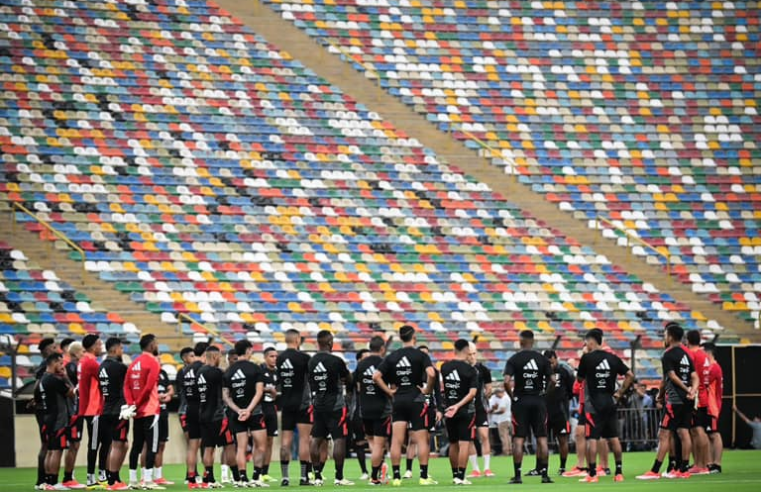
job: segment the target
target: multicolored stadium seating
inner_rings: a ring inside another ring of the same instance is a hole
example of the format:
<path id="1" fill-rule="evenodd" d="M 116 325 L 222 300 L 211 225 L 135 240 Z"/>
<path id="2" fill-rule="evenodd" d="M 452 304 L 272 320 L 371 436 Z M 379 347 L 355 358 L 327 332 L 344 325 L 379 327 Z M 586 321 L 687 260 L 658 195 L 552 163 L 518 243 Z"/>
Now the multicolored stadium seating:
<path id="1" fill-rule="evenodd" d="M 420 339 L 445 359 L 454 337 L 480 335 L 480 350 L 491 368 L 500 371 L 520 329 L 533 328 L 546 340 L 563 333 L 561 351 L 576 358 L 577 334 L 595 326 L 607 330 L 609 345 L 621 352 L 640 334 L 646 351 L 660 347 L 660 327 L 669 318 L 708 332 L 723 328 L 616 266 L 590 248 L 575 243 L 493 193 L 489 188 L 442 164 L 432 152 L 274 48 L 219 9 L 202 2 L 175 0 L 114 2 L 16 1 L 0 6 L 0 21 L 6 34 L 0 37 L 0 148 L 3 160 L 0 179 L 0 210 L 10 210 L 10 201 L 23 202 L 87 251 L 87 268 L 172 324 L 181 312 L 219 328 L 228 339 L 248 334 L 264 341 L 281 341 L 288 327 L 314 334 L 319 329 L 333 329 L 342 342 L 364 343 L 373 331 L 412 322 L 424 330 Z M 657 378 L 657 368 L 645 357 L 640 376 Z"/>
<path id="2" fill-rule="evenodd" d="M 758 2 L 590 2 L 556 1 L 509 2 L 482 0 L 447 1 L 387 0 L 265 0 L 270 6 L 332 50 L 349 54 L 355 67 L 378 79 L 385 89 L 476 150 L 476 138 L 502 153 L 496 163 L 593 228 L 599 215 L 636 234 L 671 257 L 676 278 L 746 320 L 756 321 L 761 311 L 761 148 L 761 118 L 757 110 L 761 85 L 761 19 Z M 636 245 L 635 252 L 653 262 L 665 262 L 659 254 Z"/>

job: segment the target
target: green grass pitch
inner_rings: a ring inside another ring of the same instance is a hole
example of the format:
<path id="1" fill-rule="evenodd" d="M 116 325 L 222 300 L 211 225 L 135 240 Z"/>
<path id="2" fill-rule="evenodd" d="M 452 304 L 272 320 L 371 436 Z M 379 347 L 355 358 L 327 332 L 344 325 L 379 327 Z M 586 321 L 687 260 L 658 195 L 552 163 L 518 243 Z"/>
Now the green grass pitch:
<path id="1" fill-rule="evenodd" d="M 440 458 L 432 459 L 430 467 L 432 476 L 439 481 L 439 486 L 427 487 L 435 490 L 470 489 L 486 492 L 494 489 L 541 490 L 583 491 L 592 488 L 621 491 L 674 492 L 712 492 L 716 491 L 731 492 L 761 492 L 761 451 L 727 451 L 724 456 L 724 474 L 694 477 L 688 480 L 665 480 L 644 482 L 635 480 L 635 476 L 650 468 L 655 453 L 625 453 L 624 458 L 624 474 L 627 480 L 622 483 L 614 483 L 611 477 L 603 477 L 598 484 L 579 483 L 577 479 L 554 477 L 555 484 L 539 484 L 539 478 L 525 477 L 523 485 L 507 485 L 507 481 L 512 474 L 512 460 L 508 457 L 497 457 L 492 459 L 492 470 L 498 475 L 493 478 L 473 479 L 473 486 L 456 487 L 451 484 L 451 473 L 447 459 Z M 29 468 L 15 469 L 0 469 L 0 492 L 32 491 L 37 471 Z M 171 465 L 165 467 L 164 474 L 168 479 L 176 481 L 176 485 L 168 487 L 167 490 L 187 490 L 187 486 L 183 484 L 184 466 Z M 357 482 L 350 490 L 379 490 L 356 480 L 359 476 L 359 468 L 355 459 L 347 460 L 346 477 Z M 333 489 L 333 463 L 326 464 L 326 484 L 323 488 Z M 422 489 L 417 483 L 417 462 L 414 468 L 416 478 L 404 481 L 402 489 Z M 551 474 L 556 475 L 558 462 L 557 456 L 550 456 Z M 524 470 L 529 470 L 534 465 L 534 456 L 527 456 L 524 460 Z M 273 463 L 270 474 L 279 478 L 279 463 Z M 298 463 L 291 463 L 291 477 L 298 476 Z M 86 470 L 76 469 L 76 476 L 83 480 Z M 575 461 L 575 455 L 569 458 L 570 467 Z M 279 483 L 273 483 L 271 488 L 280 489 Z M 126 468 L 122 474 L 123 479 L 128 476 Z M 218 464 L 214 474 L 219 478 Z M 297 485 L 289 489 L 300 489 Z M 383 488 L 392 489 L 389 484 Z M 226 489 L 234 489 L 228 485 Z"/>

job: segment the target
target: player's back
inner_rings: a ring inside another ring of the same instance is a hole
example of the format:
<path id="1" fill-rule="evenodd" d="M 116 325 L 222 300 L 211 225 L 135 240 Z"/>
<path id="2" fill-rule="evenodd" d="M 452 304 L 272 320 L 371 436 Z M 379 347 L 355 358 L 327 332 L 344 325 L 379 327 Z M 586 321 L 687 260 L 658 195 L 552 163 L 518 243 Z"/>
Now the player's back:
<path id="1" fill-rule="evenodd" d="M 504 373 L 512 378 L 514 382 L 513 394 L 516 396 L 534 396 L 544 394 L 551 369 L 549 361 L 539 352 L 532 350 L 521 350 L 508 359 Z"/>
<path id="2" fill-rule="evenodd" d="M 449 407 L 459 402 L 470 392 L 471 388 L 477 389 L 478 383 L 478 376 L 477 369 L 466 362 L 459 360 L 453 360 L 444 363 L 441 368 L 441 376 L 444 386 L 444 406 Z M 467 404 L 460 408 L 457 414 L 462 415 L 475 413 L 475 399 L 471 399 Z"/>
<path id="3" fill-rule="evenodd" d="M 308 366 L 310 358 L 309 355 L 294 349 L 290 348 L 279 354 L 276 360 L 277 373 L 281 389 L 281 393 L 278 402 L 280 407 L 285 410 L 292 411 L 306 409 L 310 403 L 310 392 L 307 379 Z"/>
<path id="4" fill-rule="evenodd" d="M 386 357 L 378 368 L 387 384 L 393 384 L 397 390 L 394 397 L 395 401 L 404 399 L 424 401 L 424 397 L 419 388 L 427 383 L 426 369 L 432 365 L 429 357 L 420 350 L 414 347 L 403 347 L 393 352 Z"/>
<path id="5" fill-rule="evenodd" d="M 224 405 L 222 399 L 222 390 L 224 379 L 224 373 L 217 367 L 207 365 L 203 365 L 198 372 L 197 387 L 199 399 L 199 422 L 208 423 L 224 420 Z"/>
<path id="6" fill-rule="evenodd" d="M 127 370 L 127 366 L 122 362 L 108 356 L 101 364 L 99 370 L 99 384 L 103 399 L 102 415 L 118 415 L 125 401 L 124 396 L 124 381 Z"/>
<path id="7" fill-rule="evenodd" d="M 343 382 L 348 376 L 348 369 L 344 361 L 331 353 L 319 352 L 310 359 L 308 364 L 309 386 L 315 411 L 335 411 L 345 407 L 344 388 Z"/>

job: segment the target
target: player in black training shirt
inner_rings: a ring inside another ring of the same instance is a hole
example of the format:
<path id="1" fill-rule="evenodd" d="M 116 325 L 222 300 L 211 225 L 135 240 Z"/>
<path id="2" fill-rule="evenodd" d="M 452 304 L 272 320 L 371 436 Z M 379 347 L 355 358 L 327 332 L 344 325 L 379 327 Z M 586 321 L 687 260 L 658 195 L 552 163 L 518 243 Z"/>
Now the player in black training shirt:
<path id="1" fill-rule="evenodd" d="M 169 379 L 167 372 L 161 368 L 159 374 L 159 378 L 157 387 L 160 405 L 159 426 L 158 434 L 159 444 L 155 459 L 154 476 L 154 483 L 161 485 L 174 485 L 174 483 L 163 477 L 163 456 L 166 446 L 166 444 L 169 440 L 169 425 L 167 404 L 171 401 L 174 395 L 174 388 Z M 144 453 L 140 459 L 145 459 Z"/>
<path id="2" fill-rule="evenodd" d="M 548 414 L 548 430 L 558 443 L 560 461 L 559 474 L 564 473 L 569 452 L 569 434 L 571 429 L 569 411 L 575 377 L 571 368 L 565 364 L 560 362 L 555 350 L 547 350 L 543 354 L 550 362 L 555 378 L 555 388 L 553 392 L 548 392 L 546 397 Z"/>
<path id="3" fill-rule="evenodd" d="M 250 360 L 253 350 L 253 345 L 246 339 L 237 341 L 234 348 L 238 358 L 227 370 L 224 377 L 223 399 L 227 406 L 230 426 L 236 438 L 236 466 L 233 470 L 233 475 L 239 474 L 238 482 L 248 482 L 246 471 L 246 462 L 248 438 L 250 432 L 254 441 L 254 473 L 253 478 L 255 485 L 261 486 L 262 465 L 266 448 L 266 428 L 261 403 L 264 393 L 264 385 L 260 368 Z"/>
<path id="4" fill-rule="evenodd" d="M 386 351 L 386 345 L 382 337 L 376 336 L 369 341 L 369 354 L 360 360 L 355 371 L 355 379 L 357 397 L 361 415 L 363 429 L 371 450 L 371 483 L 379 486 L 382 482 L 382 470 L 387 439 L 391 432 L 391 399 L 377 387 L 373 380 L 373 375 L 382 362 Z"/>
<path id="5" fill-rule="evenodd" d="M 278 436 L 278 428 L 277 407 L 276 403 L 277 397 L 278 378 L 277 371 L 277 363 L 278 351 L 273 347 L 268 347 L 263 351 L 264 361 L 260 366 L 264 388 L 264 393 L 262 403 L 262 408 L 264 416 L 267 436 L 266 443 L 266 449 L 261 480 L 265 482 L 276 481 L 269 474 L 269 467 L 271 461 L 274 437 Z"/>
<path id="6" fill-rule="evenodd" d="M 659 444 L 656 459 L 650 471 L 635 478 L 647 480 L 660 478 L 660 468 L 672 441 L 681 440 L 682 456 L 674 456 L 677 461 L 675 472 L 677 478 L 689 478 L 688 465 L 692 445 L 689 431 L 699 386 L 699 378 L 691 358 L 682 344 L 684 330 L 677 322 L 670 322 L 665 326 L 664 341 L 666 349 L 662 357 L 662 368 L 663 378 L 656 402 L 660 405 L 664 405 L 664 414 L 659 435 Z"/>
<path id="7" fill-rule="evenodd" d="M 299 350 L 302 340 L 300 333 L 295 330 L 287 330 L 285 337 L 287 349 L 278 355 L 276 364 L 281 396 L 278 401 L 278 407 L 282 410 L 281 419 L 281 439 L 280 458 L 282 477 L 281 485 L 285 486 L 289 485 L 289 467 L 294 430 L 298 428 L 299 437 L 298 450 L 301 472 L 300 485 L 309 485 L 309 475 L 311 471 L 310 450 L 310 438 L 313 417 L 307 380 L 308 364 L 310 357 Z"/>
<path id="8" fill-rule="evenodd" d="M 41 411 L 43 418 L 42 430 L 46 439 L 47 449 L 45 461 L 45 483 L 54 487 L 58 482 L 58 478 L 62 453 L 67 445 L 67 427 L 69 420 L 69 407 L 68 400 L 74 397 L 73 389 L 66 376 L 62 356 L 56 352 L 46 358 L 46 370 L 41 377 L 37 389 L 37 397 L 41 404 Z"/>
<path id="9" fill-rule="evenodd" d="M 186 353 L 185 359 L 187 363 L 177 375 L 177 382 L 182 400 L 185 404 L 184 413 L 180 413 L 181 424 L 188 444 L 186 458 L 186 481 L 192 483 L 196 482 L 198 457 L 201 441 L 201 431 L 199 419 L 199 399 L 197 385 L 198 374 L 204 363 L 204 355 L 209 343 L 199 342 L 193 347 L 192 354 Z"/>
<path id="10" fill-rule="evenodd" d="M 419 483 L 423 485 L 435 484 L 435 481 L 428 477 L 429 443 L 429 415 L 425 397 L 432 392 L 435 376 L 435 371 L 428 356 L 415 347 L 416 342 L 415 329 L 408 325 L 400 327 L 399 335 L 404 347 L 389 354 L 380 365 L 373 377 L 376 386 L 392 398 L 392 440 L 390 452 L 393 470 L 393 485 L 397 486 L 401 484 L 401 473 L 400 469 L 401 453 L 407 429 L 409 428 L 414 442 L 417 446 L 421 477 Z"/>
<path id="11" fill-rule="evenodd" d="M 549 361 L 537 351 L 533 350 L 534 336 L 532 330 L 524 330 L 519 333 L 520 350 L 507 361 L 504 372 L 504 383 L 506 391 L 512 397 L 513 433 L 513 461 L 515 474 L 509 483 L 522 483 L 521 472 L 524 440 L 530 430 L 537 439 L 537 466 L 542 476 L 542 483 L 553 483 L 547 474 L 548 449 L 547 440 L 547 415 L 545 397 L 545 391 L 554 389 L 555 381 Z M 514 387 L 509 383 L 514 380 Z"/>
<path id="12" fill-rule="evenodd" d="M 354 485 L 343 477 L 343 467 L 346 454 L 346 438 L 348 434 L 348 412 L 344 395 L 345 385 L 351 384 L 351 377 L 345 362 L 340 358 L 332 354 L 333 336 L 329 331 L 323 330 L 318 333 L 317 340 L 319 351 L 310 360 L 308 366 L 308 379 L 314 410 L 314 419 L 310 452 L 315 474 L 315 485 L 322 485 L 323 481 L 322 473 L 324 464 L 321 459 L 321 448 L 328 436 L 332 437 L 334 445 L 333 457 L 335 462 L 335 485 Z"/>
<path id="13" fill-rule="evenodd" d="M 43 432 L 43 420 L 42 403 L 38 391 L 39 383 L 47 368 L 47 364 L 46 360 L 49 355 L 59 352 L 60 348 L 53 338 L 43 338 L 38 345 L 38 349 L 42 358 L 42 363 L 34 370 L 35 378 L 34 396 L 28 406 L 34 409 L 40 440 L 40 449 L 38 455 L 38 459 L 37 478 L 36 485 L 44 485 L 46 482 L 45 459 L 47 452 L 47 437 Z"/>
<path id="14" fill-rule="evenodd" d="M 199 420 L 201 427 L 201 446 L 203 451 L 202 456 L 205 469 L 203 483 L 212 484 L 216 483 L 213 470 L 215 446 L 223 447 L 223 462 L 230 462 L 234 453 L 233 444 L 233 434 L 229 427 L 229 423 L 222 398 L 222 390 L 224 382 L 224 374 L 220 368 L 221 352 L 216 346 L 209 346 L 205 352 L 205 363 L 198 372 L 197 385 L 197 390 L 199 402 Z"/>
<path id="15" fill-rule="evenodd" d="M 474 402 L 475 408 L 475 412 L 476 437 L 480 443 L 481 447 L 481 451 L 484 461 L 484 467 L 483 476 L 488 477 L 493 477 L 494 475 L 490 468 L 491 449 L 489 438 L 489 419 L 487 410 L 488 406 L 488 399 L 491 394 L 492 382 L 491 371 L 478 360 L 478 353 L 476 344 L 471 342 L 472 361 L 476 370 L 478 376 L 477 393 Z M 469 459 L 470 459 L 472 470 L 470 477 L 477 478 L 482 475 L 478 466 L 477 451 L 474 442 L 476 441 L 471 441 L 469 445 L 470 451 Z"/>
<path id="16" fill-rule="evenodd" d="M 108 484 L 122 483 L 119 474 L 128 450 L 128 438 L 130 421 L 119 418 L 122 407 L 125 403 L 124 392 L 124 381 L 128 367 L 122 361 L 123 349 L 121 341 L 117 338 L 112 337 L 106 340 L 105 348 L 108 354 L 99 367 L 99 384 L 103 400 L 102 414 L 99 419 L 99 424 L 103 429 L 103 446 L 109 448 L 109 454 L 106 469 Z"/>
<path id="17" fill-rule="evenodd" d="M 445 423 L 450 444 L 449 455 L 453 476 L 453 484 L 458 485 L 468 484 L 465 477 L 469 453 L 469 446 L 475 436 L 476 410 L 475 398 L 477 394 L 478 378 L 477 370 L 472 365 L 475 360 L 471 345 L 467 340 L 459 339 L 454 343 L 455 359 L 444 363 L 441 367 L 441 376 L 444 388 L 443 392 L 445 411 Z"/>
<path id="18" fill-rule="evenodd" d="M 591 483 L 597 482 L 596 469 L 597 442 L 601 438 L 606 439 L 614 455 L 616 468 L 614 481 L 618 482 L 623 481 L 622 468 L 622 449 L 618 434 L 617 404 L 634 379 L 634 375 L 617 355 L 601 349 L 603 333 L 601 329 L 592 329 L 585 336 L 587 351 L 581 358 L 577 373 L 577 380 L 584 382 L 585 400 L 584 409 L 585 415 L 588 474 L 584 481 Z M 617 376 L 626 376 L 620 390 L 616 391 Z"/>

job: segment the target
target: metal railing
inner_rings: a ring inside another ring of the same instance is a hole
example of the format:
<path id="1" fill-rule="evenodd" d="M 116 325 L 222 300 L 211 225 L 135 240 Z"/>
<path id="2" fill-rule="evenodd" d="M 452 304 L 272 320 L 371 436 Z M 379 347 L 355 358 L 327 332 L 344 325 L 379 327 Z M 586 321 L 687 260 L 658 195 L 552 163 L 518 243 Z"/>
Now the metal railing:
<path id="1" fill-rule="evenodd" d="M 177 316 L 178 323 L 180 334 L 182 331 L 182 327 L 183 319 L 188 321 L 191 325 L 195 325 L 201 328 L 216 339 L 217 339 L 228 345 L 232 346 L 233 343 L 221 336 L 220 332 L 214 329 L 209 326 L 197 321 L 188 315 L 184 313 L 178 313 Z"/>
<path id="2" fill-rule="evenodd" d="M 12 205 L 13 209 L 17 209 L 31 217 L 40 224 L 47 230 L 74 250 L 79 253 L 82 266 L 82 281 L 84 281 L 87 275 L 86 262 L 86 252 L 63 233 L 57 230 L 45 220 L 38 216 L 23 205 L 17 202 L 13 202 Z M 15 231 L 17 224 L 16 214 L 12 211 L 12 231 Z"/>
<path id="3" fill-rule="evenodd" d="M 602 216 L 597 215 L 595 219 L 595 229 L 602 229 L 600 223 L 605 224 L 611 228 L 623 234 L 626 238 L 626 247 L 630 254 L 632 254 L 631 241 L 654 252 L 665 259 L 666 263 L 666 269 L 669 279 L 671 275 L 671 257 L 670 253 L 662 251 L 657 247 L 643 240 L 627 229 Z"/>

